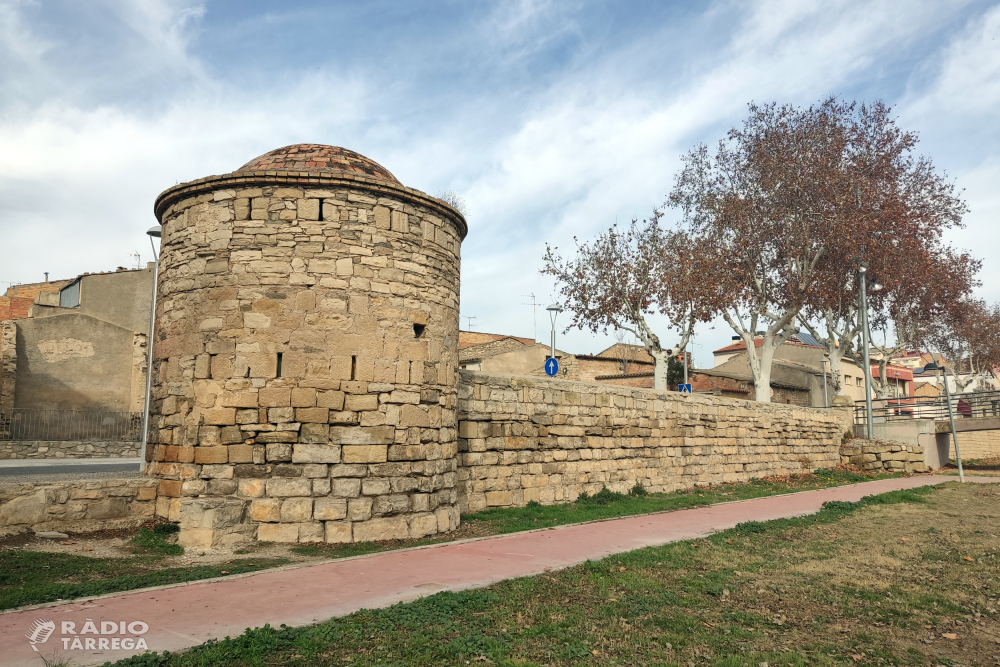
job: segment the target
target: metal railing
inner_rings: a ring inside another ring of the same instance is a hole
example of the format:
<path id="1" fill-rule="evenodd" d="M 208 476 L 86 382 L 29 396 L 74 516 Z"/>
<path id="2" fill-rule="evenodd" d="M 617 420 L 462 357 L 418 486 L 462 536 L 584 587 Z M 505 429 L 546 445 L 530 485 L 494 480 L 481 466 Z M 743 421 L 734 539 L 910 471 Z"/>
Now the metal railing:
<path id="1" fill-rule="evenodd" d="M 142 412 L 117 411 L 102 411 L 15 408 L 0 410 L 0 441 L 20 440 L 137 442 L 141 440 Z"/>
<path id="2" fill-rule="evenodd" d="M 943 395 L 938 397 L 906 397 L 873 399 L 872 423 L 880 423 L 916 419 L 949 419 L 948 399 Z M 956 419 L 967 418 L 1000 417 L 1000 390 L 957 394 L 951 394 L 951 405 Z M 855 416 L 855 424 L 866 424 L 865 401 L 857 401 L 854 406 Z"/>

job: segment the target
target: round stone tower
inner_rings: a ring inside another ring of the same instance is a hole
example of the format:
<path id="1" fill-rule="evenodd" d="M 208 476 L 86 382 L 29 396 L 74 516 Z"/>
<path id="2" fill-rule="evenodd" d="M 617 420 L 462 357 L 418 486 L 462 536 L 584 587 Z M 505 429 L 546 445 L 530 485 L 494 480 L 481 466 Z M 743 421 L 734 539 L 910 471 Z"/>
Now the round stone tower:
<path id="1" fill-rule="evenodd" d="M 456 427 L 460 245 L 468 229 L 463 215 L 445 202 L 403 185 L 384 167 L 350 150 L 324 145 L 301 144 L 270 151 L 231 173 L 175 185 L 156 198 L 155 213 L 163 226 L 154 348 L 154 382 L 148 474 L 160 478 L 157 514 L 180 523 L 180 544 L 204 546 L 231 544 L 253 539 L 281 542 L 347 542 L 419 537 L 455 529 L 459 520 L 456 492 L 457 438 Z"/>

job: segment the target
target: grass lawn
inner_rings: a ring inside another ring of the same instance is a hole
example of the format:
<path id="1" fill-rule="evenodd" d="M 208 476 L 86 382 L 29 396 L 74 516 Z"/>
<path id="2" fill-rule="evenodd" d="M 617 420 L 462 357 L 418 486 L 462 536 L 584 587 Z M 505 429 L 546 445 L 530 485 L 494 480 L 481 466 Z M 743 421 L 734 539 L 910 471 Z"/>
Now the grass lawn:
<path id="1" fill-rule="evenodd" d="M 180 567 L 165 565 L 166 558 L 183 553 L 182 548 L 168 541 L 170 525 L 163 525 L 153 529 L 144 528 L 129 543 L 135 554 L 127 558 L 98 558 L 66 554 L 18 550 L 0 550 L 0 609 L 109 593 L 259 570 L 286 564 L 289 560 L 256 554 L 254 545 L 234 551 L 232 560 L 223 564 Z M 667 494 L 622 495 L 606 492 L 568 504 L 519 508 L 494 509 L 463 516 L 463 525 L 456 533 L 425 539 L 339 545 L 320 544 L 292 546 L 287 550 L 297 556 L 320 560 L 333 559 L 467 538 L 502 534 L 580 522 L 701 506 L 722 502 L 774 495 L 893 477 L 899 475 L 871 475 L 844 469 L 818 471 L 810 474 L 685 490 Z"/>
<path id="2" fill-rule="evenodd" d="M 854 503 L 832 502 L 816 515 L 764 523 L 750 522 L 708 538 L 643 549 L 543 575 L 502 582 L 487 588 L 460 593 L 442 593 L 382 610 L 366 610 L 308 628 L 260 628 L 177 655 L 146 654 L 116 664 L 120 666 L 353 665 L 680 665 L 822 666 L 831 665 L 973 665 L 997 663 L 1000 652 L 997 616 L 1000 495 L 996 486 L 947 484 L 942 487 L 893 492 Z"/>
<path id="3" fill-rule="evenodd" d="M 0 609 L 8 609 L 21 606 L 76 598 L 248 572 L 275 567 L 286 563 L 287 559 L 239 559 L 223 565 L 184 567 L 163 567 L 164 556 L 183 554 L 183 549 L 167 539 L 178 528 L 171 524 L 162 524 L 151 528 L 143 527 L 130 543 L 134 554 L 131 558 L 98 558 L 59 553 L 39 552 L 8 549 L 0 551 Z"/>

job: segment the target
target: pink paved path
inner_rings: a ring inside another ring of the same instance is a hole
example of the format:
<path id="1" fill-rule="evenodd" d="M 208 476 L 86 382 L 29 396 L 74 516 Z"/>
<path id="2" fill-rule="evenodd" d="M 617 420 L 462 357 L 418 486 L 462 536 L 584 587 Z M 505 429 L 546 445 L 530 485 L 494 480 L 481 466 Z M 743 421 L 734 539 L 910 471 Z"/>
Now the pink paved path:
<path id="1" fill-rule="evenodd" d="M 239 635 L 248 627 L 314 624 L 364 608 L 382 607 L 445 590 L 454 591 L 487 585 L 500 580 L 530 575 L 648 546 L 704 536 L 749 520 L 763 521 L 813 513 L 827 500 L 855 501 L 866 495 L 958 480 L 949 476 L 925 476 L 879 481 L 722 504 L 707 507 L 626 518 L 371 555 L 249 575 L 124 593 L 91 600 L 0 614 L 0 665 L 42 665 L 24 636 L 35 619 L 52 619 L 58 627 L 50 640 L 39 647 L 46 656 L 61 648 L 61 621 L 74 621 L 78 632 L 89 618 L 100 628 L 101 621 L 144 621 L 150 628 L 143 636 L 151 651 L 178 650 L 203 643 L 208 639 Z M 120 659 L 137 651 L 109 650 L 61 650 L 63 656 L 82 666 Z M 970 477 L 969 482 L 1000 482 L 1000 478 Z"/>

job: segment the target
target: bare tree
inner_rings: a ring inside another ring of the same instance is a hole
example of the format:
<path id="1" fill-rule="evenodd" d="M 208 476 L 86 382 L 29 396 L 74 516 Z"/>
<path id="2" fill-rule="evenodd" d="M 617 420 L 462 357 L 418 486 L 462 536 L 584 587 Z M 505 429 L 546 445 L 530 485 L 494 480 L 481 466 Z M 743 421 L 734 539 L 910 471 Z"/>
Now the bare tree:
<path id="1" fill-rule="evenodd" d="M 620 369 L 623 375 L 629 373 L 629 365 L 636 361 L 638 354 L 638 348 L 636 344 L 631 342 L 636 340 L 631 333 L 625 330 L 616 328 L 614 332 L 614 337 L 616 341 L 616 350 L 620 365 Z"/>
<path id="2" fill-rule="evenodd" d="M 442 190 L 435 196 L 441 200 L 448 204 L 460 212 L 463 216 L 467 216 L 469 212 L 468 204 L 465 197 L 452 190 Z"/>
<path id="3" fill-rule="evenodd" d="M 925 337 L 926 342 L 949 360 L 948 366 L 958 392 L 963 392 L 971 385 L 976 389 L 983 389 L 987 378 L 995 366 L 1000 365 L 1000 304 L 987 305 L 984 301 L 969 298 L 951 307 L 947 316 L 933 323 Z"/>
<path id="4" fill-rule="evenodd" d="M 659 224 L 661 213 L 655 210 L 650 219 L 640 224 L 636 219 L 625 232 L 613 227 L 592 242 L 577 243 L 575 257 L 564 260 L 558 253 L 558 248 L 547 247 L 541 272 L 555 277 L 566 306 L 574 314 L 570 326 L 595 332 L 604 331 L 610 326 L 632 334 L 641 342 L 654 361 L 654 389 L 668 390 L 667 378 L 668 360 L 682 352 L 690 340 L 695 322 L 708 320 L 711 313 L 701 308 L 697 299 L 698 291 L 692 281 L 691 263 L 683 260 L 694 258 L 697 250 L 685 233 L 662 230 Z M 646 319 L 655 312 L 667 317 L 669 328 L 676 331 L 679 343 L 666 349 Z"/>
<path id="5" fill-rule="evenodd" d="M 904 271 L 891 266 L 887 258 L 933 247 L 945 227 L 959 224 L 965 205 L 953 195 L 953 186 L 935 173 L 930 161 L 910 156 L 916 137 L 900 131 L 889 116 L 890 108 L 880 103 L 869 106 L 843 103 L 833 98 L 806 109 L 775 105 L 749 105 L 750 115 L 741 128 L 732 129 L 712 156 L 704 145 L 689 153 L 668 202 L 683 212 L 683 223 L 704 247 L 711 248 L 701 268 L 703 286 L 711 295 L 713 306 L 746 343 L 758 401 L 770 401 L 770 368 L 776 349 L 798 330 L 797 321 L 809 321 L 811 331 L 825 344 L 835 364 L 848 351 L 857 329 L 856 269 L 863 261 L 893 287 L 903 280 Z M 823 322 L 825 334 L 813 322 Z M 762 338 L 757 354 L 755 341 Z"/>

